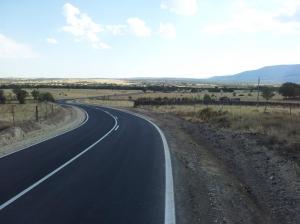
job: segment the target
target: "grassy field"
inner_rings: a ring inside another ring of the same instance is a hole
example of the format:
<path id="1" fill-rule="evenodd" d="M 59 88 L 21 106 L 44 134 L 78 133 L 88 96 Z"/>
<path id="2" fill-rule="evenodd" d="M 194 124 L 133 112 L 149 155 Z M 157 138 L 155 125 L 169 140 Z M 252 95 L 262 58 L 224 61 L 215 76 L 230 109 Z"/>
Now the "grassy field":
<path id="1" fill-rule="evenodd" d="M 199 105 L 193 106 L 145 106 L 142 108 L 165 113 L 171 113 L 190 121 L 195 122 L 208 122 L 216 125 L 221 128 L 229 128 L 235 130 L 239 130 L 248 132 L 264 134 L 271 137 L 274 137 L 274 140 L 285 141 L 289 143 L 300 143 L 300 108 L 294 109 L 292 111 L 292 115 L 290 116 L 288 108 L 274 107 L 267 108 L 267 112 L 264 112 L 264 107 L 238 106 L 219 106 L 213 105 L 209 106 Z"/>
<path id="2" fill-rule="evenodd" d="M 25 104 L 10 104 L 0 105 L 0 130 L 7 127 L 13 126 L 14 122 L 16 123 L 14 124 L 22 123 L 20 122 L 32 121 L 36 119 L 36 108 L 37 104 L 35 103 L 29 103 Z M 58 105 L 52 104 L 51 104 L 42 103 L 38 104 L 38 109 L 39 119 L 42 120 L 46 118 L 52 113 L 56 113 L 59 109 L 60 108 Z"/>
<path id="3" fill-rule="evenodd" d="M 205 94 L 206 94 L 210 95 L 212 99 L 218 100 L 220 97 L 239 98 L 243 101 L 256 101 L 257 99 L 257 93 L 255 92 L 251 92 L 247 90 L 243 91 L 236 91 L 233 93 L 223 93 L 203 91 L 198 93 L 182 92 L 166 92 L 168 93 L 161 92 L 149 92 L 137 94 L 133 94 L 130 96 L 115 96 L 111 98 L 116 99 L 129 99 L 129 98 L 133 100 L 140 98 L 159 98 L 157 97 L 164 98 L 164 97 L 171 98 L 193 98 L 202 99 Z M 271 101 L 279 101 L 283 100 L 283 97 L 277 93 L 274 96 Z M 260 100 L 262 101 L 264 100 L 260 95 Z"/>
<path id="4" fill-rule="evenodd" d="M 212 99 L 218 100 L 221 97 L 238 98 L 242 101 L 257 101 L 257 92 L 251 92 L 248 90 L 237 90 L 233 93 L 208 92 L 207 90 L 198 93 L 184 92 L 180 92 L 176 91 L 172 92 L 155 92 L 149 91 L 145 92 L 138 90 L 116 90 L 94 89 L 80 89 L 48 88 L 44 88 L 38 90 L 41 92 L 49 92 L 53 95 L 55 99 L 85 98 L 91 97 L 102 96 L 109 96 L 110 99 L 119 100 L 135 100 L 139 98 L 165 98 L 163 97 L 172 98 L 191 98 L 202 99 L 205 94 L 210 95 Z M 270 101 L 282 101 L 283 97 L 277 93 Z M 5 90 L 5 94 L 11 98 L 13 97 L 12 91 L 8 89 L 9 90 Z M 34 89 L 24 89 L 29 93 L 29 97 L 26 99 L 32 99 L 30 92 Z M 264 100 L 260 95 L 260 101 L 264 101 Z"/>
<path id="5" fill-rule="evenodd" d="M 66 89 L 46 88 L 42 88 L 44 89 L 39 89 L 40 92 L 49 92 L 53 95 L 56 100 L 59 99 L 80 98 L 88 97 L 103 96 L 113 96 L 124 95 L 142 93 L 142 91 L 136 90 L 112 90 L 92 89 Z M 12 96 L 15 94 L 12 94 L 12 90 L 8 89 L 9 90 L 5 90 L 5 95 L 8 96 Z M 31 94 L 30 94 L 33 89 L 23 89 L 25 90 L 29 93 L 29 97 L 26 99 L 32 99 Z"/>

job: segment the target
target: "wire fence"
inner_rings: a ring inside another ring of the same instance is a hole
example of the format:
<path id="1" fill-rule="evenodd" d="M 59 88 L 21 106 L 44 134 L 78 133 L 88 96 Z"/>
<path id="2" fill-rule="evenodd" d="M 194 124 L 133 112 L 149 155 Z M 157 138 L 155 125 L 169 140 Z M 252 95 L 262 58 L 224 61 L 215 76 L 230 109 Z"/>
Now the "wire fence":
<path id="1" fill-rule="evenodd" d="M 3 129 L 3 126 L 7 127 L 8 126 L 15 126 L 19 123 L 27 121 L 34 121 L 38 122 L 40 121 L 47 120 L 50 116 L 54 114 L 58 111 L 59 107 L 57 104 L 51 103 L 38 103 L 16 104 L 12 103 L 14 104 L 0 104 L 0 130 Z"/>

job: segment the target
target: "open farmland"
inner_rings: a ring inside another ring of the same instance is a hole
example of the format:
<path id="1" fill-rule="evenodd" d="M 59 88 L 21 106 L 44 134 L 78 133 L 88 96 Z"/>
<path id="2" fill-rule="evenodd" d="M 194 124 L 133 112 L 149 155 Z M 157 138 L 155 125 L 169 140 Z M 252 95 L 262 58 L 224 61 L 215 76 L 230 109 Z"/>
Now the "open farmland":
<path id="1" fill-rule="evenodd" d="M 84 98 L 94 97 L 101 96 L 113 96 L 124 95 L 141 93 L 143 91 L 135 90 L 116 90 L 96 89 L 76 89 L 56 88 L 42 88 L 37 90 L 41 92 L 41 93 L 46 92 L 48 92 L 52 94 L 56 100 L 63 99 Z M 10 89 L 6 89 L 4 94 L 12 96 L 12 90 Z M 33 89 L 23 89 L 25 90 L 29 93 L 29 97 L 26 99 L 31 99 L 31 95 L 30 94 Z"/>
<path id="2" fill-rule="evenodd" d="M 222 97 L 234 98 L 238 98 L 242 101 L 257 101 L 257 91 L 243 90 L 236 90 L 233 92 L 213 92 L 213 90 L 209 91 L 204 89 L 204 90 L 197 92 L 184 91 L 162 92 L 157 92 L 149 91 L 138 94 L 133 94 L 129 96 L 119 96 L 117 95 L 112 97 L 112 99 L 130 99 L 135 100 L 139 98 L 152 98 L 150 99 L 159 98 L 182 98 L 180 99 L 184 98 L 201 99 L 207 94 L 213 99 L 217 100 Z M 284 99 L 283 98 L 280 94 L 276 93 L 274 97 L 270 100 L 276 102 L 281 101 Z M 260 94 L 260 98 L 261 102 L 263 100 Z"/>

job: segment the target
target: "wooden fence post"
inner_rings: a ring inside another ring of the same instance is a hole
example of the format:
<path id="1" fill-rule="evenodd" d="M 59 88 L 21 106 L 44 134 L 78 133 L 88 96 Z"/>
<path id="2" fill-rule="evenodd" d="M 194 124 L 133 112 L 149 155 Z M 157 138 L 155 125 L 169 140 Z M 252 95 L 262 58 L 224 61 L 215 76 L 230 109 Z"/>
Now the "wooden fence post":
<path id="1" fill-rule="evenodd" d="M 38 122 L 39 121 L 38 112 L 38 105 L 36 105 L 36 109 L 35 113 L 36 121 Z"/>
<path id="2" fill-rule="evenodd" d="M 48 110 L 47 103 L 45 104 L 46 106 L 45 117 L 46 121 L 48 117 Z"/>
<path id="3" fill-rule="evenodd" d="M 15 106 L 16 105 L 12 105 L 11 111 L 12 115 L 13 125 L 14 128 L 15 126 L 15 108 L 14 110 Z"/>

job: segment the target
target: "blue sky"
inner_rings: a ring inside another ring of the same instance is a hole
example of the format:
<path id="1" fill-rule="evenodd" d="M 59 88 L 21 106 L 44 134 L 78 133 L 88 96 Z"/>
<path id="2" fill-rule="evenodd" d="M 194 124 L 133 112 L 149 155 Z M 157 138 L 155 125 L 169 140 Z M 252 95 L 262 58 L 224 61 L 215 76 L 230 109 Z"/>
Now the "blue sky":
<path id="1" fill-rule="evenodd" d="M 219 0 L 215 1 L 203 0 L 128 0 L 124 1 L 84 0 L 63 1 L 59 0 L 44 1 L 32 0 L 21 1 L 15 0 L 0 0 L 0 77 L 83 77 L 103 78 L 142 77 L 187 77 L 198 78 L 219 75 L 233 74 L 244 70 L 253 69 L 268 65 L 300 63 L 300 0 Z"/>

